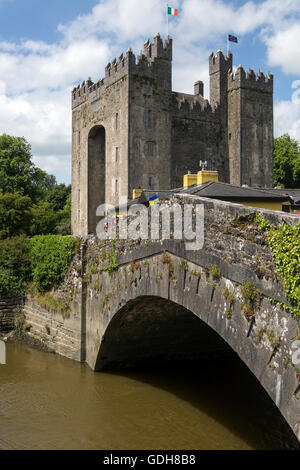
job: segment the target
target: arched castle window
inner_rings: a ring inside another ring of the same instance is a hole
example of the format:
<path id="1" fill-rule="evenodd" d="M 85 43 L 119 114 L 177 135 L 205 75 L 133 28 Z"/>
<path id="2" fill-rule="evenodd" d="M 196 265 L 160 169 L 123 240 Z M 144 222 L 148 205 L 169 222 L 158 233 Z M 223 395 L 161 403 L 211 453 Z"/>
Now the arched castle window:
<path id="1" fill-rule="evenodd" d="M 116 113 L 115 116 L 115 129 L 118 130 L 119 128 L 119 113 Z"/>
<path id="2" fill-rule="evenodd" d="M 117 178 L 115 181 L 115 193 L 117 194 L 119 191 L 119 183 Z"/>
<path id="3" fill-rule="evenodd" d="M 80 144 L 80 131 L 78 131 L 78 135 L 77 142 L 79 146 Z"/>
<path id="4" fill-rule="evenodd" d="M 81 172 L 81 163 L 79 160 L 78 165 L 78 175 L 80 178 Z"/>

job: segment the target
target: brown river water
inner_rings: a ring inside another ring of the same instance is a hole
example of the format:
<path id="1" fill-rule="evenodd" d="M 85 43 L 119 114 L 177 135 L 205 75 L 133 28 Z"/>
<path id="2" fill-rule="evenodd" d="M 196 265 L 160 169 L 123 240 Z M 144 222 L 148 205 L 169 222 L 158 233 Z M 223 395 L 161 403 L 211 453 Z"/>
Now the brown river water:
<path id="1" fill-rule="evenodd" d="M 24 344 L 15 342 L 7 344 L 7 364 L 0 367 L 0 449 L 152 449 L 278 449 L 280 443 L 271 435 L 279 416 L 270 401 L 260 389 L 255 379 L 238 359 L 232 358 L 223 361 L 219 360 L 201 367 L 195 364 L 192 369 L 181 367 L 169 369 L 111 373 L 93 372 L 86 364 L 79 364 L 59 356 L 34 349 Z"/>

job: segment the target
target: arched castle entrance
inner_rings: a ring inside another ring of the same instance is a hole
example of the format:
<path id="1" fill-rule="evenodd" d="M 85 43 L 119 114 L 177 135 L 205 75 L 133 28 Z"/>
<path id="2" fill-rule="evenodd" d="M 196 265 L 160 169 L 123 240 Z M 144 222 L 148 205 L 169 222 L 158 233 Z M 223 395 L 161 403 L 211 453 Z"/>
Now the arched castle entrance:
<path id="1" fill-rule="evenodd" d="M 106 139 L 105 127 L 96 125 L 90 130 L 88 138 L 88 233 L 94 233 L 95 235 L 97 222 L 96 213 L 97 207 L 105 202 L 105 181 Z"/>

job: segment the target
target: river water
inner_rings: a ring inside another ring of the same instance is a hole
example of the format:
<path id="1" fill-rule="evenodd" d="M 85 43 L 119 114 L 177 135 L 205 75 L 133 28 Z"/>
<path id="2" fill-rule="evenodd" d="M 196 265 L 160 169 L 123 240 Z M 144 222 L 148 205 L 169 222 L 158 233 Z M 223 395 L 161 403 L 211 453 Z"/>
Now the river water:
<path id="1" fill-rule="evenodd" d="M 86 364 L 79 364 L 59 356 L 39 351 L 22 343 L 7 343 L 7 364 L 0 367 L 0 449 L 105 449 L 109 450 L 126 449 L 276 449 L 280 445 L 265 429 L 272 429 L 273 424 L 267 409 L 265 395 L 261 398 L 256 381 L 240 361 L 233 358 L 200 367 L 195 365 L 192 369 L 177 369 L 138 371 L 123 373 L 94 373 Z M 261 423 L 256 422 L 258 416 L 263 418 Z"/>

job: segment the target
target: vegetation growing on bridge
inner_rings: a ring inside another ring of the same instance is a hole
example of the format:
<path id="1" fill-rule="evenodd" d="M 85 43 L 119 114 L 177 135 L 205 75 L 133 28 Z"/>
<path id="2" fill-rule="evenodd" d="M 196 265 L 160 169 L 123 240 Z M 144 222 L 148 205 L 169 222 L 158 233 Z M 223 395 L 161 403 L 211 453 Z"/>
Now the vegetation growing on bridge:
<path id="1" fill-rule="evenodd" d="M 293 306 L 293 312 L 296 317 L 300 319 L 300 220 L 295 227 L 286 224 L 278 227 L 277 228 L 272 226 L 265 220 L 257 214 L 256 217 L 256 221 L 260 229 L 266 231 L 271 252 L 276 265 L 277 271 L 280 277 L 288 299 Z"/>
<path id="2" fill-rule="evenodd" d="M 262 296 L 261 292 L 257 290 L 254 284 L 251 280 L 248 280 L 243 282 L 241 289 L 242 296 L 243 298 L 243 302 L 241 306 L 242 310 L 249 322 L 253 318 L 255 314 L 255 310 L 260 307 Z"/>
<path id="3" fill-rule="evenodd" d="M 115 251 L 115 242 L 116 241 L 112 240 L 112 245 L 109 256 L 109 260 L 110 262 L 108 266 L 103 269 L 103 270 L 108 272 L 110 276 L 111 277 L 114 271 L 118 270 L 119 266 L 116 261 L 117 261 L 117 257 Z"/>

